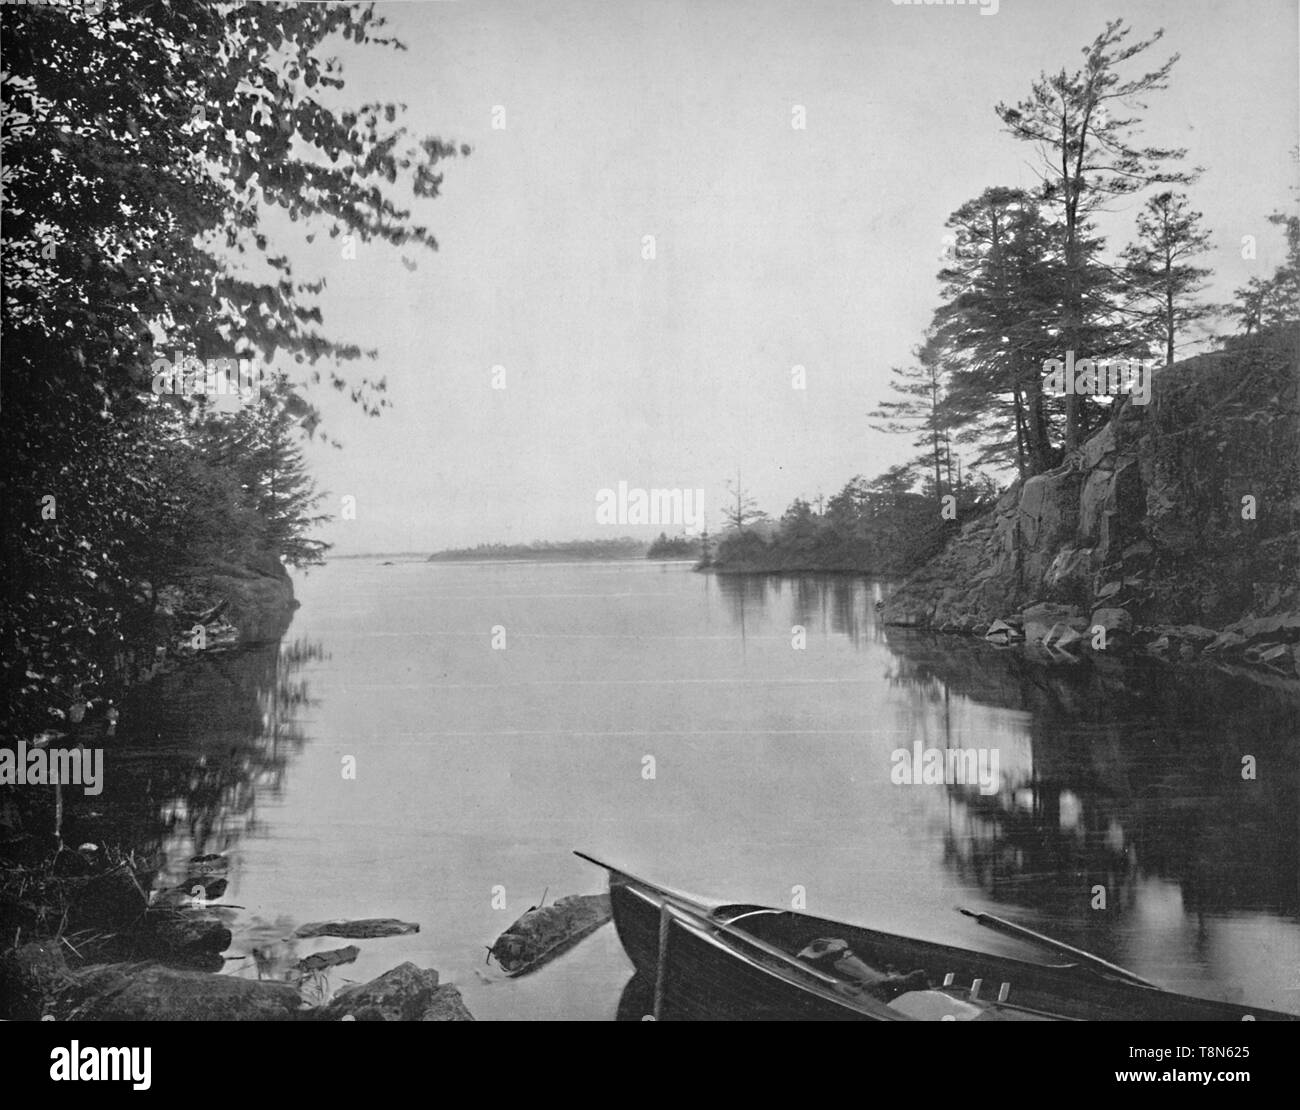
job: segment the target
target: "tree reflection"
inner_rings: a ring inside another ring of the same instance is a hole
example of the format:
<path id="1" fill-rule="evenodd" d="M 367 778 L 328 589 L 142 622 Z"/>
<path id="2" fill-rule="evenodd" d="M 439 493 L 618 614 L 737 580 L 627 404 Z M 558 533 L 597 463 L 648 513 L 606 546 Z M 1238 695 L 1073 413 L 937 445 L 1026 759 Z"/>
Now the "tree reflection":
<path id="1" fill-rule="evenodd" d="M 120 731 L 106 754 L 105 790 L 101 797 L 76 799 L 67 818 L 69 839 L 117 844 L 155 863 L 154 887 L 161 889 L 185 880 L 192 857 L 231 853 L 245 836 L 259 834 L 258 800 L 280 795 L 289 763 L 307 741 L 300 722 L 304 711 L 315 704 L 301 670 L 325 657 L 322 645 L 299 639 L 284 645 L 275 643 L 203 659 L 133 691 L 123 708 Z"/>
<path id="2" fill-rule="evenodd" d="M 988 798 L 969 786 L 949 785 L 944 860 L 955 872 L 999 901 L 1028 905 L 1057 916 L 1093 916 L 1102 906 L 1096 890 L 1103 888 L 1107 916 L 1132 910 L 1143 877 L 1174 880 L 1187 913 L 1254 910 L 1293 915 L 1300 907 L 1296 829 L 1300 826 L 1300 690 L 1258 682 L 1247 675 L 1134 661 L 1124 668 L 1087 665 L 1060 669 L 953 637 L 893 634 L 889 642 L 898 659 L 890 681 L 914 693 L 917 736 L 928 746 L 961 745 L 948 729 L 940 739 L 926 733 L 926 721 L 951 719 L 951 699 L 967 699 L 1016 711 L 1027 736 L 1029 759 L 1015 761 L 1001 792 Z M 1241 756 L 1248 753 L 1269 770 L 1254 780 L 1243 779 Z"/>

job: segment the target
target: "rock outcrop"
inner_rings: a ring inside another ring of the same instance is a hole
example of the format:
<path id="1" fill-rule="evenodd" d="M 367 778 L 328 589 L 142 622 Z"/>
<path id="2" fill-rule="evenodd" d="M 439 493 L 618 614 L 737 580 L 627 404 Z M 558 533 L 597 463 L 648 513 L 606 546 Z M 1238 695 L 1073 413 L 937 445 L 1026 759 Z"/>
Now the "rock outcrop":
<path id="1" fill-rule="evenodd" d="M 187 637 L 195 623 L 203 623 L 207 629 L 209 642 L 214 645 L 245 646 L 275 641 L 284 634 L 298 605 L 288 572 L 277 558 L 267 555 L 237 564 L 221 562 L 193 571 L 184 587 L 173 587 L 170 595 L 164 598 L 160 590 L 160 618 L 169 637 Z"/>
<path id="2" fill-rule="evenodd" d="M 902 583 L 883 607 L 886 624 L 984 634 L 992 622 L 1021 614 L 1027 640 L 1047 636 L 1056 624 L 1075 632 L 1100 625 L 1143 647 L 1175 632 L 1162 646 L 1178 654 L 1213 649 L 1293 675 L 1300 669 L 1300 332 L 1288 328 L 1156 371 L 1149 405 L 1118 401 L 1111 419 L 1056 468 L 1008 489 L 990 513 L 966 524 L 945 550 Z M 1210 629 L 1233 634 L 1206 640 Z"/>

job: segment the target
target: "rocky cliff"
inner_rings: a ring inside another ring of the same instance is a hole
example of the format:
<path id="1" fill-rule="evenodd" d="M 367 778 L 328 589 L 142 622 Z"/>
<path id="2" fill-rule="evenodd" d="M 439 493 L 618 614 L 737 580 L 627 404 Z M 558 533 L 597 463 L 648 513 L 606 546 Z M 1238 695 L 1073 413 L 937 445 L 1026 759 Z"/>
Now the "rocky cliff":
<path id="1" fill-rule="evenodd" d="M 888 600 L 883 613 L 887 624 L 978 633 L 1088 645 L 1098 623 L 1111 633 L 1109 651 L 1142 645 L 1183 658 L 1209 648 L 1300 674 L 1300 438 L 1300 328 L 1264 334 L 1170 366 L 1155 373 L 1150 404 L 1118 403 L 1111 419 L 1058 467 L 1012 487 L 989 514 L 967 523 L 941 554 L 907 579 Z"/>

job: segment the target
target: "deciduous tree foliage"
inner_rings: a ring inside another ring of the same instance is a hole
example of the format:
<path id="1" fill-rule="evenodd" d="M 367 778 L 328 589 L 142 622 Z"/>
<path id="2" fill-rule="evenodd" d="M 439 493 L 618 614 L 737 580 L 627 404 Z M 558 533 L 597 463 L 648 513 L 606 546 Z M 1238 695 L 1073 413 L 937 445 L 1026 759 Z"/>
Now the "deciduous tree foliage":
<path id="1" fill-rule="evenodd" d="M 344 377 L 339 366 L 371 353 L 327 334 L 317 298 L 325 281 L 296 275 L 286 253 L 267 233 L 266 212 L 277 208 L 301 226 L 303 237 L 350 235 L 410 249 L 435 250 L 437 241 L 412 210 L 440 191 L 440 163 L 458 149 L 436 138 L 412 135 L 399 123 L 403 105 L 347 101 L 339 49 L 399 50 L 370 5 L 109 1 L 103 11 L 5 5 L 0 10 L 3 39 L 3 379 L 0 383 L 0 492 L 5 500 L 2 676 L 9 694 L 0 723 L 15 731 L 60 724 L 73 684 L 105 689 L 114 681 L 108 661 L 143 623 L 139 611 L 163 584 L 210 561 L 256 554 L 310 563 L 322 549 L 308 538 L 315 500 L 295 442 L 320 421 L 308 398 L 310 384 L 325 379 L 374 415 L 386 404 L 383 379 Z M 153 396 L 152 363 L 178 351 L 205 359 L 243 357 L 280 372 L 254 412 L 221 415 L 207 399 Z"/>

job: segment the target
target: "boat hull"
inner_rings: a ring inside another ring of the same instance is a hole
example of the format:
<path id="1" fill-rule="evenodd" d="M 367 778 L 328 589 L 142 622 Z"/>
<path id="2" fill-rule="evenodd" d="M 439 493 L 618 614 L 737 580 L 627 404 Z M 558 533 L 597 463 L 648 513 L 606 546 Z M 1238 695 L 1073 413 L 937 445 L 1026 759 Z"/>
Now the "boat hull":
<path id="1" fill-rule="evenodd" d="M 1120 981 L 1076 964 L 1044 965 L 883 933 L 799 913 L 747 906 L 706 907 L 674 892 L 609 868 L 611 902 L 617 933 L 638 974 L 648 1012 L 660 1020 L 912 1020 L 907 1012 L 856 990 L 841 990 L 800 972 L 801 961 L 772 959 L 768 954 L 776 948 L 792 956 L 817 938 L 842 938 L 868 965 L 902 974 L 922 969 L 933 986 L 950 983 L 947 994 L 975 1004 L 984 1020 L 1083 1020 L 1190 1021 L 1300 1020 L 1300 1016 L 1188 996 Z M 667 955 L 660 976 L 660 946 Z M 746 941 L 751 935 L 763 951 Z M 666 931 L 663 906 L 669 907 Z"/>
<path id="2" fill-rule="evenodd" d="M 889 1020 L 888 1015 L 871 1016 L 850 1004 L 792 984 L 759 964 L 740 960 L 707 931 L 676 920 L 669 934 L 665 976 L 659 977 L 660 904 L 648 897 L 643 890 L 627 884 L 611 884 L 611 896 L 617 933 L 644 984 L 648 1011 L 641 1017 L 654 1016 L 659 1020 L 725 1021 L 801 1020 L 858 1021 Z"/>

